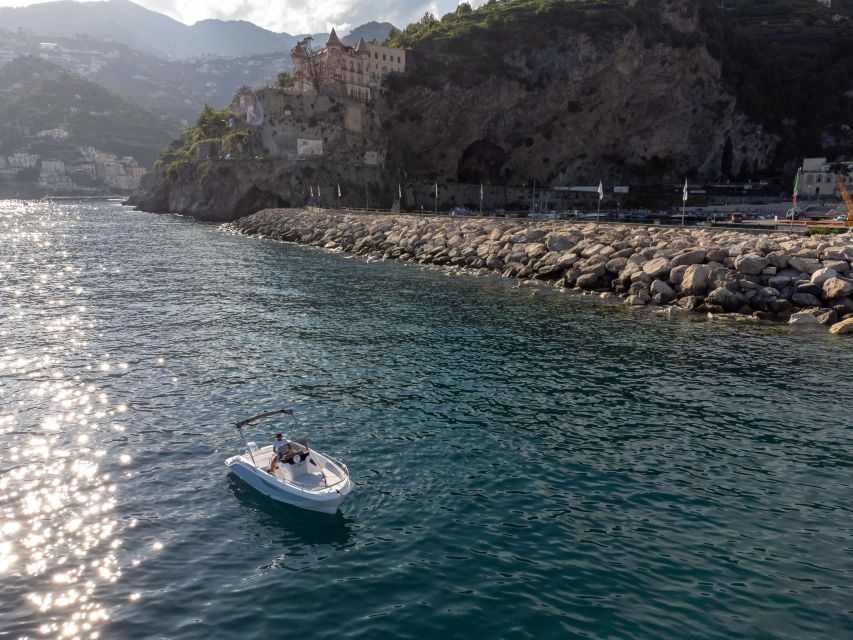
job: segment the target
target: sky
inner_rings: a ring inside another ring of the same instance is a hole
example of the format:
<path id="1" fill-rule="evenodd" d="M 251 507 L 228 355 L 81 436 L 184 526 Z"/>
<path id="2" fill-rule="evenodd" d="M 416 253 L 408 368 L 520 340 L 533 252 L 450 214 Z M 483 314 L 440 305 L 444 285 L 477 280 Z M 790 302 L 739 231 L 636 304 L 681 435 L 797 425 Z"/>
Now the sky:
<path id="1" fill-rule="evenodd" d="M 390 22 L 401 28 L 418 19 L 427 11 L 439 16 L 456 9 L 459 0 L 324 0 L 132 0 L 148 9 L 162 13 L 187 24 L 208 18 L 227 20 L 246 20 L 273 31 L 295 34 L 304 33 L 327 32 L 334 26 L 344 35 L 351 28 L 372 20 Z M 23 6 L 37 3 L 45 0 L 0 0 L 0 6 Z M 475 0 L 471 6 L 478 6 L 482 1 Z"/>

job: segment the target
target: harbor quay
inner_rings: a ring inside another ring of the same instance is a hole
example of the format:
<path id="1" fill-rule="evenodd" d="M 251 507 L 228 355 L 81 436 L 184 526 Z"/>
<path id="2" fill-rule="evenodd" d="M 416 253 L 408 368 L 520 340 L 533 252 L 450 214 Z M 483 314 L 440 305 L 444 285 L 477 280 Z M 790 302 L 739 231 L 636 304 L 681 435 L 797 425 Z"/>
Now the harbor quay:
<path id="1" fill-rule="evenodd" d="M 649 226 L 480 218 L 455 218 L 401 214 L 376 214 L 313 209 L 265 209 L 227 225 L 234 232 L 356 254 L 366 258 L 405 261 L 495 273 L 504 277 L 538 281 L 558 289 L 585 292 L 636 307 L 656 307 L 668 315 L 731 314 L 837 334 L 853 334 L 853 232 L 796 236 L 783 232 L 751 233 L 730 229 Z"/>

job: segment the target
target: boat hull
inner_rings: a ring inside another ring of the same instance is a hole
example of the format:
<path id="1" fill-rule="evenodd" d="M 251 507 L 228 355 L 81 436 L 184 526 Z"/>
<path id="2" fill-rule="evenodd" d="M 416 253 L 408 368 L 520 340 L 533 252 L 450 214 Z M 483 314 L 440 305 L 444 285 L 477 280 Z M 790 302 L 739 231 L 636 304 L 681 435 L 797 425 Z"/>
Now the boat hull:
<path id="1" fill-rule="evenodd" d="M 235 475 L 256 490 L 274 500 L 302 508 L 324 513 L 334 514 L 352 489 L 352 481 L 348 478 L 339 488 L 326 491 L 321 493 L 299 489 L 282 481 L 266 472 L 246 463 L 237 455 L 225 461 L 226 467 Z"/>

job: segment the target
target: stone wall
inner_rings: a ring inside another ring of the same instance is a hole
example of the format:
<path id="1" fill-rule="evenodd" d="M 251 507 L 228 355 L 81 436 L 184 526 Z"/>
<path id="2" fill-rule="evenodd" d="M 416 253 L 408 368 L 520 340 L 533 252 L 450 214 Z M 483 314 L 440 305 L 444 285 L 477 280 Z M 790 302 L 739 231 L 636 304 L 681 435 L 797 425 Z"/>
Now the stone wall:
<path id="1" fill-rule="evenodd" d="M 755 235 L 737 231 L 518 221 L 487 218 L 463 219 L 434 216 L 353 214 L 341 212 L 267 209 L 230 224 L 238 232 L 381 258 L 492 271 L 507 277 L 540 280 L 561 288 L 621 296 L 627 305 L 665 307 L 668 313 L 698 312 L 747 314 L 756 319 L 782 321 L 800 326 L 827 327 L 831 333 L 853 333 L 853 234 L 793 238 L 783 233 Z"/>

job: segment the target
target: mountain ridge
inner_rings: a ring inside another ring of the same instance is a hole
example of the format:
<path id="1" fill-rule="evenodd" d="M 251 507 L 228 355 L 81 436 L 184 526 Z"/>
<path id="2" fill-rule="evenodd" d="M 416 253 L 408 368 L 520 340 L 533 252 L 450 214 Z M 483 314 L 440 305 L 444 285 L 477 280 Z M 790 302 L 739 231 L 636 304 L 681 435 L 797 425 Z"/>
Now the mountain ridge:
<path id="1" fill-rule="evenodd" d="M 301 39 L 309 35 L 324 43 L 328 33 L 292 34 L 285 32 L 274 32 L 244 20 L 207 19 L 188 25 L 155 11 L 149 10 L 129 0 L 107 0 L 81 3 L 70 0 L 55 1 L 21 7 L 0 8 L 0 23 L 9 31 L 23 30 L 46 36 L 76 37 L 80 35 L 126 45 L 135 50 L 170 59 L 185 59 L 208 56 L 228 57 L 288 51 Z M 386 36 L 394 27 L 389 23 L 370 22 L 353 29 L 353 33 L 370 25 L 379 25 L 387 30 Z"/>

